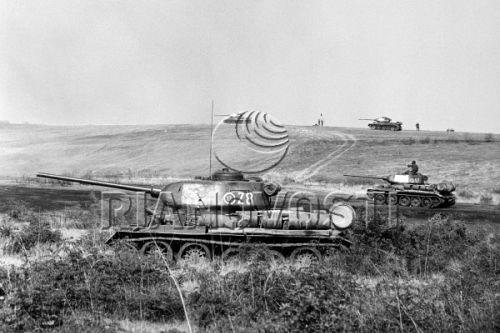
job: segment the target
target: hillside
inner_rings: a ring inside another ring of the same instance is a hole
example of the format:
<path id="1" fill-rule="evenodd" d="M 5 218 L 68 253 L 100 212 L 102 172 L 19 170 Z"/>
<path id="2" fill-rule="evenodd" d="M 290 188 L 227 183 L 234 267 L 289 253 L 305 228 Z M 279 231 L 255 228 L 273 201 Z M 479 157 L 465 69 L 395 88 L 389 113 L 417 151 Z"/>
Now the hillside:
<path id="1" fill-rule="evenodd" d="M 290 150 L 283 162 L 264 176 L 283 182 L 321 182 L 357 184 L 355 179 L 346 180 L 343 174 L 387 175 L 402 170 L 410 160 L 416 160 L 422 173 L 429 175 L 431 181 L 451 180 L 459 186 L 461 191 L 473 191 L 477 193 L 500 193 L 500 135 L 473 133 L 454 133 L 423 131 L 408 131 L 396 132 L 349 128 L 322 127 L 300 127 L 292 126 L 288 128 L 290 139 Z M 209 125 L 95 126 L 1 125 L 0 130 L 0 177 L 30 177 L 39 171 L 80 176 L 110 177 L 114 176 L 127 177 L 181 178 L 208 174 Z M 246 156 L 235 150 L 233 154 L 249 165 L 258 165 L 259 161 L 246 161 Z M 214 168 L 219 168 L 218 162 L 213 161 Z"/>

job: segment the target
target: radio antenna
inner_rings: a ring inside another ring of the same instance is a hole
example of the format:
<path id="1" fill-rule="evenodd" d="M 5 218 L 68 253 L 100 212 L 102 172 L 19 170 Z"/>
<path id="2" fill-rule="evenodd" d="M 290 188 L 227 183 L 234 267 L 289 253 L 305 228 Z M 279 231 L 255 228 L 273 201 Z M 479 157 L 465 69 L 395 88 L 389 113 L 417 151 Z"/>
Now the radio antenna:
<path id="1" fill-rule="evenodd" d="M 210 144 L 209 163 L 209 179 L 213 178 L 212 177 L 212 159 L 213 141 L 213 130 L 214 112 L 214 100 L 212 100 L 211 109 L 211 125 L 210 129 L 211 133 L 210 140 Z"/>

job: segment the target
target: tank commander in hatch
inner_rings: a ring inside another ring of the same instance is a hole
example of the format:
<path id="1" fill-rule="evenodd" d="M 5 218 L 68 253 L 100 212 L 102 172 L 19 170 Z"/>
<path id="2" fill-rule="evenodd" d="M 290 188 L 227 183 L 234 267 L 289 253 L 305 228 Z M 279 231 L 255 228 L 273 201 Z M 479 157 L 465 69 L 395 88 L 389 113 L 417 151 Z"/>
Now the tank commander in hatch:
<path id="1" fill-rule="evenodd" d="M 409 163 L 408 166 L 408 170 L 403 173 L 403 174 L 416 175 L 418 174 L 418 164 L 417 166 L 416 161 L 413 160 L 410 165 Z"/>

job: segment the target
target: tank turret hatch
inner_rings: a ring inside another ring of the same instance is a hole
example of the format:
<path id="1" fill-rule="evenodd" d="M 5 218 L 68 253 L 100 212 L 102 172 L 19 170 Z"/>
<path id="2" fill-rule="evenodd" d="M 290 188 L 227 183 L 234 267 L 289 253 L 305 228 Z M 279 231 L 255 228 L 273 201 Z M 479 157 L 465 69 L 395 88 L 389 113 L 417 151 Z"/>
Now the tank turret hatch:
<path id="1" fill-rule="evenodd" d="M 246 180 L 243 174 L 244 173 L 242 173 L 238 171 L 234 171 L 227 168 L 223 168 L 222 170 L 215 171 L 212 175 L 211 179 L 215 181 L 244 181 Z"/>

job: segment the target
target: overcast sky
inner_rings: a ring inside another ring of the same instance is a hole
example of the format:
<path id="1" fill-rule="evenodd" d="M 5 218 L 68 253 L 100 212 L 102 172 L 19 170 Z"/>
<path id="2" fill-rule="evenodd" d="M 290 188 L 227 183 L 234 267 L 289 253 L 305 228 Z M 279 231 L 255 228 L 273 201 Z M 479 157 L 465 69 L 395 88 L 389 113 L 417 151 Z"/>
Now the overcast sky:
<path id="1" fill-rule="evenodd" d="M 404 127 L 413 129 L 417 121 L 423 129 L 444 130 L 452 126 L 455 130 L 500 133 L 500 1 L 496 0 L 338 1 L 254 1 L 216 0 L 148 1 L 0 0 L 0 120 L 54 124 L 96 124 L 209 123 L 211 99 L 215 100 L 215 113 L 229 113 L 246 110 L 257 110 L 270 113 L 283 123 L 310 125 L 323 113 L 325 125 L 365 127 L 366 123 L 356 119 L 384 115 L 404 122 Z"/>

